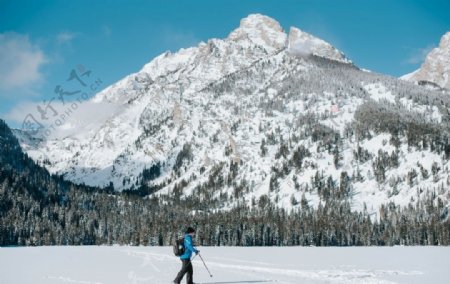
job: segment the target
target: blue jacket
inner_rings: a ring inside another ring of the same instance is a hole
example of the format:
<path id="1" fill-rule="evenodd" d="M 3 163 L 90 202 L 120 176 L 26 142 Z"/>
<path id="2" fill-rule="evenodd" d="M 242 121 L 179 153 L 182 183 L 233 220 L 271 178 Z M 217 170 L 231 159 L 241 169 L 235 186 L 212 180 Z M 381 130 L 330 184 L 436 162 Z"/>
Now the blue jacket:
<path id="1" fill-rule="evenodd" d="M 195 253 L 199 252 L 198 251 L 193 245 L 192 237 L 188 234 L 186 234 L 184 238 L 184 244 L 185 250 L 184 254 L 180 256 L 180 259 L 187 260 L 185 259 L 190 259 L 193 252 Z"/>

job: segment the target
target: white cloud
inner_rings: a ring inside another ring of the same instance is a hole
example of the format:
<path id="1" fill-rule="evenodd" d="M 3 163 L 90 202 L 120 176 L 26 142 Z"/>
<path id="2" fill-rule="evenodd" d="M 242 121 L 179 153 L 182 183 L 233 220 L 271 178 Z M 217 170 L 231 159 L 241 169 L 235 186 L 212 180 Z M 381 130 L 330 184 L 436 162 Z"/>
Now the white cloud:
<path id="1" fill-rule="evenodd" d="M 39 104 L 35 102 L 25 101 L 27 102 L 22 102 L 17 105 L 13 108 L 7 113 L 3 115 L 4 117 L 10 124 L 14 125 L 18 125 L 22 123 L 27 114 L 32 113 L 30 114 L 36 115 L 36 108 Z"/>
<path id="2" fill-rule="evenodd" d="M 114 117 L 123 110 L 125 106 L 121 104 L 105 102 L 94 102 L 87 100 L 76 100 L 63 104 L 59 101 L 53 101 L 49 104 L 52 108 L 46 108 L 48 101 L 39 102 L 25 101 L 18 104 L 7 113 L 3 115 L 10 126 L 23 130 L 25 120 L 33 122 L 36 126 L 40 125 L 44 130 L 48 130 L 48 137 L 55 138 L 62 138 L 68 136 L 75 136 L 79 133 L 79 129 L 88 128 L 92 130 L 97 130 L 105 121 Z M 42 117 L 42 112 L 38 110 L 39 106 L 45 113 L 45 117 Z"/>
<path id="3" fill-rule="evenodd" d="M 0 34 L 0 89 L 9 90 L 19 88 L 28 91 L 22 92 L 25 94 L 35 93 L 29 90 L 29 87 L 34 84 L 41 82 L 43 78 L 43 76 L 40 70 L 41 66 L 48 62 L 44 53 L 38 46 L 31 43 L 27 35 L 24 35 L 12 32 L 9 32 Z M 9 92 L 0 92 L 0 97 L 1 95 Z"/>
<path id="4" fill-rule="evenodd" d="M 65 31 L 58 34 L 56 39 L 57 39 L 58 44 L 70 44 L 70 43 L 77 35 L 78 34 L 67 31 Z"/>
<path id="5" fill-rule="evenodd" d="M 314 45 L 311 41 L 306 41 L 308 40 L 300 39 L 302 40 L 297 40 L 291 47 L 290 45 L 289 51 L 293 54 L 304 57 L 311 55 L 314 50 L 315 46 Z"/>
<path id="6" fill-rule="evenodd" d="M 419 64 L 423 63 L 426 57 L 431 51 L 431 50 L 436 47 L 433 45 L 427 45 L 429 46 L 422 48 L 417 48 L 412 50 L 414 51 L 411 52 L 409 57 L 406 62 L 410 64 Z"/>

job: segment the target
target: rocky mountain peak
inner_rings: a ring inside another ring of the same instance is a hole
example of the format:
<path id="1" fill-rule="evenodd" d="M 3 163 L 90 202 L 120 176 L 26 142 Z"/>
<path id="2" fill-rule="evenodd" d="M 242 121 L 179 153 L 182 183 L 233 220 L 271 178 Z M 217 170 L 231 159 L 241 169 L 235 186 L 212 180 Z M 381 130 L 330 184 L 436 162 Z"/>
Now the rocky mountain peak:
<path id="1" fill-rule="evenodd" d="M 236 29 L 230 33 L 228 39 L 236 41 L 244 41 L 248 39 L 252 42 L 270 49 L 280 50 L 286 46 L 286 42 L 287 36 L 280 24 L 275 20 L 267 16 L 259 14 L 252 14 L 244 18 L 240 22 L 240 26 Z"/>
<path id="2" fill-rule="evenodd" d="M 402 79 L 418 82 L 425 81 L 434 83 L 438 85 L 443 88 L 450 89 L 450 32 L 448 32 L 441 38 L 439 46 L 433 49 L 426 57 L 424 62 L 419 69 L 413 72 L 402 77 Z"/>

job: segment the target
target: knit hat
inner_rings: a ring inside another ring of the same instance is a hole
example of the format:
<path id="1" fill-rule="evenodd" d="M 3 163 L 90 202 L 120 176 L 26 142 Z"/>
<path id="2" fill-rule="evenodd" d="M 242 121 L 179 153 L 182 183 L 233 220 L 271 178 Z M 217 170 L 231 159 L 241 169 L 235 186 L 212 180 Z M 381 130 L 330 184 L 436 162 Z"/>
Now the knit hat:
<path id="1" fill-rule="evenodd" d="M 187 234 L 194 233 L 195 231 L 196 230 L 191 227 L 188 227 L 186 231 Z"/>

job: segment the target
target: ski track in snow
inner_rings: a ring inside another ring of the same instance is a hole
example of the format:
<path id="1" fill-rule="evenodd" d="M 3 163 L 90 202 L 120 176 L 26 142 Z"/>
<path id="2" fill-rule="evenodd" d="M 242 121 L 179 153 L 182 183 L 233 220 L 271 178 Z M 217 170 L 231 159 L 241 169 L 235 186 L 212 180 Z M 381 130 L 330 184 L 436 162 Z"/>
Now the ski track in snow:
<path id="1" fill-rule="evenodd" d="M 419 271 L 376 270 L 364 270 L 358 269 L 344 270 L 340 269 L 322 270 L 317 270 L 313 271 L 281 268 L 273 268 L 273 264 L 263 262 L 243 261 L 238 259 L 213 257 L 212 259 L 219 259 L 236 263 L 242 262 L 254 265 L 244 265 L 226 264 L 209 261 L 207 266 L 226 271 L 231 272 L 239 271 L 252 272 L 251 274 L 261 273 L 277 275 L 276 280 L 280 276 L 286 276 L 321 281 L 325 281 L 328 283 L 347 283 L 386 284 L 397 283 L 379 278 L 388 275 L 422 275 L 423 273 Z M 142 266 L 151 265 L 155 271 L 161 271 L 152 263 L 155 261 L 167 262 L 174 263 L 173 257 L 163 254 L 150 253 L 142 251 L 136 251 L 124 250 L 130 256 L 141 258 L 142 262 Z M 265 280 L 259 281 L 221 282 L 208 282 L 211 283 L 253 283 L 263 282 L 292 283 L 300 283 L 296 282 L 270 280 Z"/>
<path id="2" fill-rule="evenodd" d="M 76 280 L 69 277 L 61 276 L 47 276 L 47 279 L 57 280 L 63 283 L 70 283 L 87 284 L 104 284 L 101 282 L 95 282 L 79 280 Z"/>

